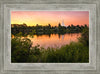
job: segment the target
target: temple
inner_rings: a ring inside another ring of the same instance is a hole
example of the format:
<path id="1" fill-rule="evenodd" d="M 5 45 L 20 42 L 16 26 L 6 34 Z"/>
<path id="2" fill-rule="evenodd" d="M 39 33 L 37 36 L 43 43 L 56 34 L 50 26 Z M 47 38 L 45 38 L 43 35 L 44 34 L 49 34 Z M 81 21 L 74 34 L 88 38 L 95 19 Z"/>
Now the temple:
<path id="1" fill-rule="evenodd" d="M 67 28 L 67 25 L 66 27 L 63 20 L 61 26 L 63 26 Z"/>

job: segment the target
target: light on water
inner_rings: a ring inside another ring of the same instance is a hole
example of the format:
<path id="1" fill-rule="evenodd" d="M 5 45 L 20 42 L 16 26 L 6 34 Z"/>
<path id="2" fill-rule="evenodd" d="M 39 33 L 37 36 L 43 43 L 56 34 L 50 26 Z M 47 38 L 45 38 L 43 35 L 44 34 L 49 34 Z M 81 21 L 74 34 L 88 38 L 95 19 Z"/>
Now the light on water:
<path id="1" fill-rule="evenodd" d="M 79 37 L 81 36 L 81 33 L 70 33 L 72 34 L 67 34 L 61 35 L 57 34 L 45 35 L 39 35 L 41 36 L 34 35 L 33 38 L 29 37 L 28 38 L 32 41 L 33 45 L 32 44 L 33 47 L 37 45 L 41 45 L 39 46 L 45 48 L 51 47 L 49 48 L 54 48 L 58 47 L 58 48 L 64 45 L 69 44 L 72 42 L 77 42 Z"/>

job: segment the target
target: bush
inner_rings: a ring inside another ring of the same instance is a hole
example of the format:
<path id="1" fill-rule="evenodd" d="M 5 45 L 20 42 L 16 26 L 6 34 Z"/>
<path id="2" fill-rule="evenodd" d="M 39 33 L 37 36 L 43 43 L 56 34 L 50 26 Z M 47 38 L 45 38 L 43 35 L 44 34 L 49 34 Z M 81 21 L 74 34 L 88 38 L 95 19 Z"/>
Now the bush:
<path id="1" fill-rule="evenodd" d="M 49 48 L 45 49 L 44 48 L 40 48 L 39 45 L 35 46 L 36 47 L 31 47 L 32 44 L 30 40 L 26 38 L 22 39 L 17 37 L 18 38 L 13 38 L 11 42 L 12 44 L 11 54 L 11 58 L 12 62 L 28 62 L 32 63 L 30 62 L 35 63 L 35 62 L 38 63 L 38 62 L 45 63 L 82 63 L 89 62 L 89 47 L 82 42 L 81 41 L 76 43 L 77 42 L 72 42 L 68 45 L 63 46 L 60 48 L 55 48 L 57 49 L 53 48 Z"/>
<path id="2" fill-rule="evenodd" d="M 32 44 L 30 40 L 26 38 L 22 39 L 17 37 L 15 39 L 14 37 L 11 41 L 11 61 L 14 62 L 27 62 L 28 57 L 30 49 L 30 48 Z"/>
<path id="3" fill-rule="evenodd" d="M 89 28 L 87 27 L 83 29 L 81 36 L 79 39 L 79 41 L 85 45 L 85 46 L 89 46 Z"/>

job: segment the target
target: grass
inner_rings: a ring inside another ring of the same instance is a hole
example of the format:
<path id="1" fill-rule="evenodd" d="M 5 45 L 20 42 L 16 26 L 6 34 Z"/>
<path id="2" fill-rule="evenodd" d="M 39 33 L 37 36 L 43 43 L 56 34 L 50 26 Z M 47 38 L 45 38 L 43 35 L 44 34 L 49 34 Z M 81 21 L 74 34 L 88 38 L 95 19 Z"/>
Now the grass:
<path id="1" fill-rule="evenodd" d="M 81 42 L 77 42 L 76 44 L 76 42 L 72 42 L 68 45 L 63 46 L 60 48 L 55 48 L 57 49 L 53 48 L 47 48 L 47 49 L 39 47 L 39 45 L 34 47 L 28 47 L 31 45 L 31 41 L 27 39 L 24 40 L 24 41 L 20 39 L 16 38 L 14 39 L 12 39 L 12 46 L 13 44 L 12 49 L 13 49 L 12 52 L 12 62 L 23 62 L 38 63 L 84 63 L 89 62 L 89 49 L 88 47 L 83 45 Z"/>

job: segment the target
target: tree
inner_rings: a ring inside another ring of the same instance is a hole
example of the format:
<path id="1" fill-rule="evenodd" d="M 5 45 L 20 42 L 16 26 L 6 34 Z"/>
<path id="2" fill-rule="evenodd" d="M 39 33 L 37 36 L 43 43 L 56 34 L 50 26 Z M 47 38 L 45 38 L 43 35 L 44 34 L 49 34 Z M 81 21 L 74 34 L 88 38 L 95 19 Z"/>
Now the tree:
<path id="1" fill-rule="evenodd" d="M 27 62 L 28 60 L 29 55 L 31 46 L 32 45 L 31 41 L 27 38 L 22 38 L 24 39 L 19 38 L 15 37 L 17 38 L 13 38 L 11 41 L 11 46 L 12 44 L 11 49 L 11 61 L 14 62 Z"/>
<path id="2" fill-rule="evenodd" d="M 60 24 L 59 22 L 58 27 L 61 27 L 61 23 Z"/>
<path id="3" fill-rule="evenodd" d="M 23 25 L 24 27 L 28 27 L 27 26 L 24 22 Z"/>
<path id="4" fill-rule="evenodd" d="M 51 29 L 51 25 L 49 24 L 48 23 L 49 29 Z"/>
<path id="5" fill-rule="evenodd" d="M 87 27 L 83 29 L 81 36 L 79 39 L 79 41 L 85 45 L 85 46 L 89 46 L 89 28 Z"/>

